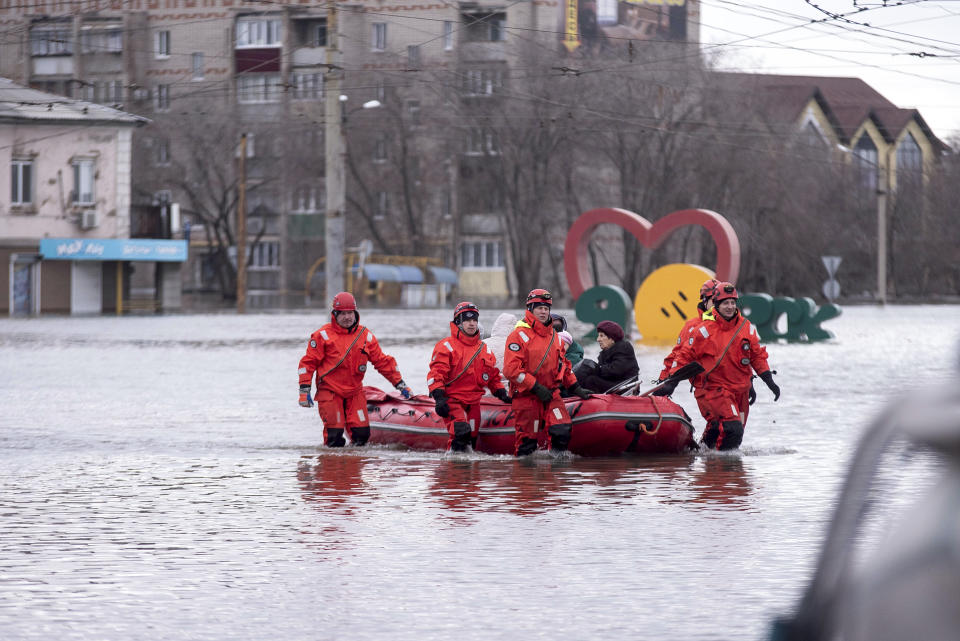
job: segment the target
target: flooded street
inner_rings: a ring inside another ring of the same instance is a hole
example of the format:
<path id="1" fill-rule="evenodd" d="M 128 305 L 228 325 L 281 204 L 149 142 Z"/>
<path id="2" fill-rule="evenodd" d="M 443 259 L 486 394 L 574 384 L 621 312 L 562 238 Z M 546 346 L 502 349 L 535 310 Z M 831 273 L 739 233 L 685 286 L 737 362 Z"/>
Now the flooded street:
<path id="1" fill-rule="evenodd" d="M 567 459 L 458 456 L 383 448 L 324 450 L 317 411 L 298 408 L 296 367 L 310 333 L 327 321 L 322 313 L 0 320 L 0 639 L 164 640 L 168 639 L 295 640 L 551 639 L 762 639 L 772 617 L 790 610 L 808 579 L 852 449 L 866 424 L 898 394 L 955 378 L 960 340 L 960 306 L 846 307 L 843 316 L 825 324 L 838 338 L 818 345 L 767 345 L 783 394 L 778 403 L 760 382 L 740 452 L 649 458 Z M 362 311 L 360 322 L 372 328 L 415 392 L 423 394 L 430 350 L 447 329 L 448 310 Z M 879 479 L 885 496 L 867 540 L 876 539 L 892 515 L 924 493 L 939 465 L 930 454 L 899 451 Z M 637 347 L 642 377 L 654 379 L 667 350 Z M 694 419 L 698 435 L 704 425 L 692 396 L 683 385 L 674 397 Z M 387 381 L 371 370 L 366 383 L 388 389 Z M 490 326 L 497 312 L 484 312 L 481 321 Z"/>

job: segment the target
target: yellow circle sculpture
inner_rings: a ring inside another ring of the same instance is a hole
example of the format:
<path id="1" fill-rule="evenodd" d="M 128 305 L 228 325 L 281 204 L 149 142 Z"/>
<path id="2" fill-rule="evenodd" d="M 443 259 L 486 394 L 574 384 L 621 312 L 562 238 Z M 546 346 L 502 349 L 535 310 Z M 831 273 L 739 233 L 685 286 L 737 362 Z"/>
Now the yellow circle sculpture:
<path id="1" fill-rule="evenodd" d="M 634 300 L 634 315 L 637 329 L 642 335 L 641 341 L 645 344 L 669 344 L 674 343 L 685 321 L 698 315 L 697 306 L 700 288 L 706 280 L 714 277 L 714 272 L 704 267 L 692 264 L 670 264 L 655 270 L 645 279 L 638 290 Z"/>

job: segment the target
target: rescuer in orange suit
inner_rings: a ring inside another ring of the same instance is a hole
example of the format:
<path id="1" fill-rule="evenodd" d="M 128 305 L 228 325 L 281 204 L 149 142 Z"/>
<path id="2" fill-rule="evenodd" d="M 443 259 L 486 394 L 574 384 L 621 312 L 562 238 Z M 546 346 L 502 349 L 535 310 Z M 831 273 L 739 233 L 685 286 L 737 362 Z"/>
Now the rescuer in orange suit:
<path id="1" fill-rule="evenodd" d="M 564 350 L 550 317 L 553 296 L 545 289 L 534 289 L 527 295 L 525 316 L 508 336 L 504 353 L 504 374 L 510 384 L 515 424 L 515 452 L 518 457 L 531 454 L 538 448 L 538 438 L 546 430 L 550 449 L 557 452 L 566 450 L 570 441 L 572 426 L 571 419 L 560 396 L 559 388 L 567 387 L 571 393 L 583 399 L 590 398 L 591 394 L 579 386 L 564 355 Z"/>
<path id="2" fill-rule="evenodd" d="M 724 450 L 740 447 L 749 410 L 749 393 L 753 369 L 773 393 L 775 401 L 779 399 L 780 391 L 767 362 L 767 350 L 759 344 L 757 329 L 741 315 L 737 306 L 738 293 L 731 283 L 719 283 L 714 298 L 715 318 L 704 321 L 696 327 L 681 347 L 676 359 L 676 364 L 664 385 L 652 394 L 663 396 L 671 394 L 679 382 L 691 373 L 682 374 L 677 371 L 691 364 L 697 365 L 693 383 L 699 408 L 707 422 L 702 440 L 709 447 Z"/>
<path id="3" fill-rule="evenodd" d="M 298 372 L 300 397 L 299 404 L 303 407 L 312 407 L 311 384 L 316 377 L 316 404 L 324 426 L 323 435 L 325 444 L 330 447 L 345 446 L 344 429 L 354 445 L 364 445 L 370 437 L 370 431 L 366 400 L 362 388 L 362 383 L 369 361 L 406 398 L 410 398 L 411 393 L 397 368 L 395 359 L 383 353 L 375 336 L 369 329 L 359 324 L 359 315 L 354 297 L 349 292 L 341 292 L 334 297 L 330 322 L 311 334 L 305 354 L 300 360 Z"/>
<path id="4" fill-rule="evenodd" d="M 479 328 L 479 310 L 472 302 L 461 302 L 456 306 L 450 326 L 450 336 L 438 341 L 433 350 L 427 381 L 429 392 L 435 401 L 437 414 L 442 417 L 449 434 L 448 449 L 454 451 L 464 451 L 476 442 L 481 419 L 480 402 L 485 387 L 502 402 L 507 403 L 511 400 L 502 383 L 495 356 L 481 339 Z"/>
<path id="5" fill-rule="evenodd" d="M 680 332 L 675 346 L 663 361 L 664 367 L 659 377 L 659 382 L 667 379 L 671 370 L 677 366 L 676 359 L 682 345 L 692 330 L 704 320 L 713 319 L 713 298 L 719 281 L 711 278 L 704 282 L 700 289 L 700 300 L 697 306 L 698 313 L 697 317 L 688 319 L 684 324 Z"/>

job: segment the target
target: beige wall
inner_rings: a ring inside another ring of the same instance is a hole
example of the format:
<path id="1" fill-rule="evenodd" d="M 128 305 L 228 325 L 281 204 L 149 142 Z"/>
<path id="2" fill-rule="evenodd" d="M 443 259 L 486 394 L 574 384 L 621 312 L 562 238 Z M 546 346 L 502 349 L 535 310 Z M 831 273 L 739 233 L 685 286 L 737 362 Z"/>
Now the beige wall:
<path id="1" fill-rule="evenodd" d="M 33 204 L 28 207 L 11 207 L 11 182 L 9 178 L 0 181 L 0 238 L 88 237 L 93 238 L 120 238 L 129 236 L 130 172 L 129 162 L 131 131 L 128 127 L 107 127 L 79 123 L 73 125 L 0 124 L 0 165 L 9 177 L 10 162 L 15 158 L 33 158 Z M 73 183 L 72 160 L 80 157 L 94 159 L 94 206 L 74 207 L 69 201 Z M 95 210 L 98 215 L 98 227 L 88 230 L 81 229 L 79 223 L 83 210 Z"/>

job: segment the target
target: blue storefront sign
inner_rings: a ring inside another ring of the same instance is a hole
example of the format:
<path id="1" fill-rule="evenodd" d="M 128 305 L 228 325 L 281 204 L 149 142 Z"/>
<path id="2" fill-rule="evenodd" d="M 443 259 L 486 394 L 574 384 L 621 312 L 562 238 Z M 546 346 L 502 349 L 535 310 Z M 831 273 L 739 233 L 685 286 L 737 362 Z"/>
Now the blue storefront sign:
<path id="1" fill-rule="evenodd" d="M 79 239 L 61 238 L 59 239 L 41 239 L 39 251 L 44 260 L 67 260 L 128 261 L 183 262 L 187 257 L 187 242 L 183 240 L 125 239 Z"/>

